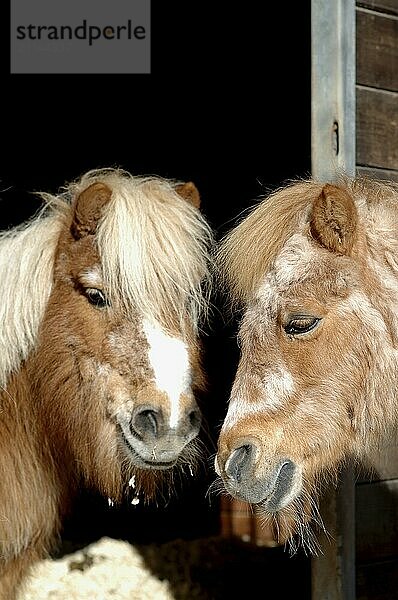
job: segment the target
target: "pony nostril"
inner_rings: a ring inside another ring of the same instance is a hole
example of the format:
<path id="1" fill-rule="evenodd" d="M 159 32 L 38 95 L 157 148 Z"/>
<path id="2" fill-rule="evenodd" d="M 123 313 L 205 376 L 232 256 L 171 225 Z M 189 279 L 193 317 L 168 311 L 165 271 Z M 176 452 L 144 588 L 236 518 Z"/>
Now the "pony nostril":
<path id="1" fill-rule="evenodd" d="M 181 437 L 187 442 L 188 442 L 195 438 L 199 434 L 202 419 L 200 410 L 198 408 L 194 408 L 188 410 L 185 414 L 180 420 L 176 426 L 175 431 L 176 435 Z"/>
<path id="2" fill-rule="evenodd" d="M 280 489 L 280 491 L 284 493 L 291 488 L 294 476 L 296 469 L 296 465 L 290 460 L 286 460 L 282 465 L 279 472 L 277 479 L 277 484 Z"/>
<path id="3" fill-rule="evenodd" d="M 239 447 L 234 450 L 229 457 L 225 465 L 225 472 L 228 477 L 238 483 L 240 483 L 246 476 L 252 464 L 253 460 L 254 448 L 250 443 Z"/>
<path id="4" fill-rule="evenodd" d="M 136 413 L 133 418 L 131 424 L 131 429 L 133 433 L 138 437 L 142 439 L 146 435 L 150 435 L 155 437 L 158 435 L 159 427 L 159 422 L 160 416 L 156 410 L 150 409 L 143 409 Z"/>

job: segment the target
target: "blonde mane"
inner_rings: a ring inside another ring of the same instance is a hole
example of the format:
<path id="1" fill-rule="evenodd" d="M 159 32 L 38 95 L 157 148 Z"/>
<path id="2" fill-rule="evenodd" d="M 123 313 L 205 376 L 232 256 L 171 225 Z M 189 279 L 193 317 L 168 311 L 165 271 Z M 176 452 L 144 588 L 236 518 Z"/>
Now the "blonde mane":
<path id="1" fill-rule="evenodd" d="M 43 210 L 34 220 L 13 229 L 0 233 L 0 319 L 1 323 L 0 340 L 0 385 L 4 387 L 10 373 L 19 367 L 21 361 L 25 360 L 34 347 L 39 327 L 52 286 L 52 279 L 54 256 L 61 225 L 59 215 L 44 216 Z"/>
<path id="2" fill-rule="evenodd" d="M 112 197 L 98 226 L 96 236 L 106 288 L 111 298 L 128 311 L 133 307 L 140 310 L 144 317 L 162 324 L 166 329 L 176 325 L 181 326 L 187 318 L 197 327 L 207 310 L 210 287 L 209 265 L 212 233 L 205 220 L 195 208 L 179 196 L 175 188 L 181 182 L 174 182 L 157 177 L 134 177 L 125 171 L 114 169 L 92 170 L 69 185 L 57 196 L 46 193 L 40 194 L 47 204 L 39 214 L 25 224 L 0 234 L 0 316 L 2 325 L 0 335 L 0 385 L 5 386 L 8 377 L 30 353 L 35 345 L 38 331 L 52 287 L 54 254 L 61 229 L 69 215 L 73 198 L 94 182 L 102 181 L 112 189 Z"/>

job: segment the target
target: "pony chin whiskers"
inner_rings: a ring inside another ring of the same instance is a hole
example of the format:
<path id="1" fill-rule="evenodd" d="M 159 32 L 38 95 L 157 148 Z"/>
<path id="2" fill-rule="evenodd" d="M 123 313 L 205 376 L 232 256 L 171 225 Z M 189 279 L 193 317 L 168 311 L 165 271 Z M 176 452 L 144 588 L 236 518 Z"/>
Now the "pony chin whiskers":
<path id="1" fill-rule="evenodd" d="M 259 517 L 263 527 L 270 527 L 274 532 L 275 539 L 278 544 L 283 543 L 291 556 L 295 555 L 300 549 L 307 555 L 318 556 L 322 551 L 314 525 L 315 524 L 329 539 L 330 537 L 324 526 L 316 501 L 309 495 L 303 493 L 289 505 L 277 513 L 271 513 L 262 509 L 261 504 L 255 505 L 256 513 Z M 310 505 L 311 517 L 308 516 L 308 507 Z"/>
<path id="2" fill-rule="evenodd" d="M 208 498 L 210 503 L 211 503 L 211 498 L 214 496 L 223 496 L 221 495 L 231 498 L 233 497 L 228 493 L 226 491 L 222 480 L 221 477 L 217 477 L 209 486 L 206 493 L 206 497 Z"/>
<path id="3" fill-rule="evenodd" d="M 178 491 L 189 478 L 198 477 L 199 471 L 203 467 L 204 463 L 202 456 L 202 447 L 201 440 L 196 439 L 191 441 L 178 458 L 176 464 L 169 469 L 160 472 L 152 469 L 147 470 L 134 466 L 128 456 L 123 456 L 122 469 L 122 475 L 124 483 L 123 488 L 123 494 L 131 495 L 132 490 L 144 503 L 155 502 L 157 506 L 160 497 L 166 505 L 172 496 L 178 494 Z M 130 485 L 132 480 L 135 486 Z"/>

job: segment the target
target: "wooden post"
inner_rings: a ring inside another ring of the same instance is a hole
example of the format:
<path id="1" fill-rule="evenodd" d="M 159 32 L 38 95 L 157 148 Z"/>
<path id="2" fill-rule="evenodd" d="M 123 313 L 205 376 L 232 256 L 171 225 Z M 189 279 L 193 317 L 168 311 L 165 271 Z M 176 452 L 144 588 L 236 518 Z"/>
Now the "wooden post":
<path id="1" fill-rule="evenodd" d="M 355 0 L 312 0 L 311 8 L 312 70 L 312 98 L 311 102 L 312 130 L 312 176 L 320 181 L 334 181 L 340 172 L 355 176 Z M 322 554 L 312 560 L 312 600 L 355 600 L 355 481 L 352 467 L 342 473 L 337 491 L 332 489 L 326 493 L 321 501 L 320 511 L 331 540 L 321 537 Z"/>
<path id="2" fill-rule="evenodd" d="M 312 559 L 311 569 L 312 587 L 312 600 L 355 600 L 355 482 L 353 468 L 349 467 L 342 472 L 337 490 L 331 489 L 325 494 L 321 501 L 320 510 L 325 526 L 331 538 L 322 535 L 320 541 L 323 553 Z"/>

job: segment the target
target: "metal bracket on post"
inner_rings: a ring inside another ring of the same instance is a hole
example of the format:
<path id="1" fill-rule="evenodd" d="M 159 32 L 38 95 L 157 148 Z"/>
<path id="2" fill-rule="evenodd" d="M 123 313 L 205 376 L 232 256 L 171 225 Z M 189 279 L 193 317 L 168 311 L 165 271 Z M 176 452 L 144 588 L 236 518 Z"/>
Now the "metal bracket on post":
<path id="1" fill-rule="evenodd" d="M 311 108 L 312 122 L 312 175 L 315 180 L 334 182 L 342 172 L 350 176 L 355 176 L 355 80 L 355 0 L 311 0 L 312 76 L 312 104 Z M 355 482 L 353 468 L 349 467 L 342 473 L 337 491 L 330 489 L 321 502 L 321 511 L 330 539 L 323 537 L 321 541 L 323 554 L 312 560 L 312 600 L 355 600 Z"/>
<path id="2" fill-rule="evenodd" d="M 341 172 L 355 176 L 355 42 L 355 0 L 312 0 L 311 15 L 312 64 L 311 69 L 311 104 L 312 176 L 318 180 L 334 180 Z"/>

